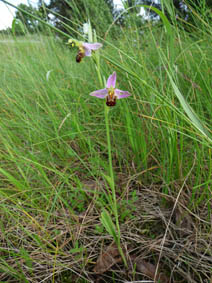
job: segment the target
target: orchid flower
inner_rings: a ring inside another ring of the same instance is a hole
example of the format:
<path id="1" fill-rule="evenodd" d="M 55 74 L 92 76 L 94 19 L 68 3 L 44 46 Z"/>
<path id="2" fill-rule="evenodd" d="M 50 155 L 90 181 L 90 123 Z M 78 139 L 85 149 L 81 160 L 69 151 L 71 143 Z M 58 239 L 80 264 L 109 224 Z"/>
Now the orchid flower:
<path id="1" fill-rule="evenodd" d="M 77 46 L 78 48 L 78 53 L 76 57 L 76 62 L 80 63 L 83 57 L 84 58 L 86 56 L 90 56 L 92 55 L 92 51 L 94 51 L 102 47 L 102 44 L 100 43 L 87 43 L 78 41 L 73 39 L 69 39 L 68 42 L 68 44 L 71 44 L 73 46 Z"/>
<path id="2" fill-rule="evenodd" d="M 106 84 L 106 88 L 94 91 L 91 93 L 90 94 L 91 96 L 95 96 L 98 98 L 102 99 L 106 98 L 106 105 L 109 106 L 115 106 L 116 102 L 116 99 L 120 99 L 125 98 L 131 95 L 128 91 L 123 91 L 116 88 L 115 89 L 116 81 L 116 72 L 113 72 L 113 74 L 109 76 L 109 77 Z"/>

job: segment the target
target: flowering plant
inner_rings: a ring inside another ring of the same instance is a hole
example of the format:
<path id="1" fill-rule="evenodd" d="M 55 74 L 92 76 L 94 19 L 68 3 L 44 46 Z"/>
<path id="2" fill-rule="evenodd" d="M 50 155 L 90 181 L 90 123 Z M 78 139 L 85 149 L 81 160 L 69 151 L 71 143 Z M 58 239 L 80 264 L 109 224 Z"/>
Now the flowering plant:
<path id="1" fill-rule="evenodd" d="M 106 88 L 94 91 L 89 95 L 102 99 L 106 98 L 106 105 L 109 106 L 115 106 L 116 103 L 116 99 L 120 99 L 125 98 L 131 95 L 128 91 L 125 91 L 115 88 L 116 82 L 116 72 L 113 72 L 113 74 L 109 76 L 109 77 L 106 84 Z"/>
<path id="2" fill-rule="evenodd" d="M 109 199 L 111 210 L 115 217 L 115 225 L 113 224 L 113 220 L 108 212 L 104 210 L 101 216 L 101 221 L 103 225 L 106 229 L 113 237 L 116 243 L 121 256 L 124 262 L 125 266 L 127 266 L 127 262 L 121 246 L 121 234 L 119 222 L 118 210 L 116 196 L 115 187 L 115 183 L 113 169 L 112 159 L 111 140 L 110 136 L 109 115 L 109 110 L 105 105 L 105 119 L 106 131 L 108 150 L 108 156 L 109 168 L 110 176 L 103 174 L 109 185 L 111 189 L 111 196 Z M 90 95 L 102 99 L 106 98 L 106 106 L 116 106 L 116 100 L 119 99 L 125 98 L 131 95 L 128 91 L 124 91 L 116 88 L 116 72 L 113 72 L 108 78 L 106 83 L 106 87 L 102 89 L 97 90 L 90 93 Z M 79 63 L 86 56 L 92 56 L 92 52 L 102 47 L 102 44 L 97 42 L 95 43 L 91 43 L 81 42 L 74 39 L 69 39 L 68 44 L 78 47 L 78 53 L 75 60 Z M 99 56 L 95 56 L 94 61 L 97 73 L 101 87 L 103 87 L 103 82 L 101 72 Z M 90 42 L 96 41 L 96 34 L 91 28 L 90 22 L 89 21 L 88 30 L 88 37 Z"/>

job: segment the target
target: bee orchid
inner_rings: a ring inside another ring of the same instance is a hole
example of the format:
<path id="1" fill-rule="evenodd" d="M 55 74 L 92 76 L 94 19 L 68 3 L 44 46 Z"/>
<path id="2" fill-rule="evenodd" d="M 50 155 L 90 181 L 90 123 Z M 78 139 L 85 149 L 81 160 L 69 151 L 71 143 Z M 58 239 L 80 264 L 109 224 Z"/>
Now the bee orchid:
<path id="1" fill-rule="evenodd" d="M 109 106 L 115 106 L 116 104 L 116 100 L 119 99 L 125 98 L 131 95 L 128 91 L 123 91 L 116 88 L 115 89 L 116 81 L 116 72 L 113 72 L 113 74 L 109 76 L 109 77 L 106 84 L 106 88 L 94 91 L 89 95 L 102 99 L 106 98 L 106 105 Z"/>
<path id="2" fill-rule="evenodd" d="M 86 56 L 91 56 L 93 51 L 97 50 L 102 47 L 102 44 L 100 43 L 87 43 L 78 41 L 73 39 L 69 39 L 68 42 L 69 45 L 70 43 L 73 48 L 74 46 L 78 47 L 78 53 L 76 57 L 76 62 L 79 63 L 81 62 L 82 58 L 84 58 Z"/>

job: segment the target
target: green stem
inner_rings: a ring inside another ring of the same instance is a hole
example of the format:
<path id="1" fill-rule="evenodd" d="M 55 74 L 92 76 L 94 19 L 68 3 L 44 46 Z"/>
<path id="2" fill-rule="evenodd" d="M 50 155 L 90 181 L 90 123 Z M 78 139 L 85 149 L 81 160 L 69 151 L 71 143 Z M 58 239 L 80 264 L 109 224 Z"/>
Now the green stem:
<path id="1" fill-rule="evenodd" d="M 115 190 L 114 176 L 112 162 L 111 145 L 110 133 L 109 118 L 109 106 L 108 108 L 105 104 L 105 119 L 106 131 L 107 139 L 108 153 L 109 169 L 111 181 L 111 187 L 113 200 L 115 203 L 115 204 L 113 209 L 117 211 L 116 199 Z"/>
<path id="2" fill-rule="evenodd" d="M 121 246 L 120 240 L 121 236 L 119 221 L 118 216 L 117 202 L 115 188 L 114 175 L 112 162 L 111 143 L 110 133 L 109 118 L 109 107 L 105 105 L 105 119 L 106 131 L 107 139 L 108 153 L 109 169 L 111 181 L 111 185 L 112 197 L 113 201 L 112 208 L 115 218 L 116 223 L 116 227 L 118 236 L 117 239 L 117 243 L 116 243 L 121 256 L 124 262 L 125 266 L 127 266 L 126 258 L 125 257 L 122 249 Z"/>

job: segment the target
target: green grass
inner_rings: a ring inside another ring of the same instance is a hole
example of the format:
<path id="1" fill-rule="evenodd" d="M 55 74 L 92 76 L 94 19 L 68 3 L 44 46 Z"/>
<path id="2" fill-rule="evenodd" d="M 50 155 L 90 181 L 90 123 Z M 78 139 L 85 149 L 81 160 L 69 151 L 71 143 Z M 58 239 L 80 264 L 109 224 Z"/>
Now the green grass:
<path id="1" fill-rule="evenodd" d="M 112 242 L 112 238 L 101 224 L 100 217 L 103 207 L 110 211 L 110 188 L 103 177 L 110 174 L 105 124 L 104 101 L 91 97 L 89 93 L 101 87 L 92 59 L 86 58 L 79 64 L 75 63 L 76 50 L 68 48 L 63 42 L 52 36 L 39 36 L 35 37 L 27 36 L 23 39 L 15 38 L 14 42 L 1 39 L 0 60 L 0 205 L 0 280 L 7 282 L 86 282 L 92 282 L 92 271 L 103 244 L 107 246 Z M 109 111 L 113 166 L 117 204 L 121 233 L 121 242 L 133 246 L 138 257 L 146 254 L 151 262 L 156 265 L 161 246 L 148 248 L 151 242 L 161 244 L 158 240 L 163 238 L 166 228 L 174 233 L 167 236 L 169 242 L 165 243 L 159 267 L 176 282 L 181 279 L 185 282 L 201 282 L 211 277 L 211 227 L 209 222 L 211 215 L 211 179 L 212 169 L 210 124 L 212 118 L 211 87 L 211 39 L 207 34 L 207 29 L 211 30 L 210 26 L 205 26 L 205 33 L 197 33 L 195 37 L 172 26 L 172 35 L 167 34 L 162 26 L 148 24 L 141 29 L 132 24 L 131 29 L 125 28 L 120 30 L 119 39 L 115 41 L 108 35 L 101 53 L 101 73 L 106 79 L 113 71 L 117 72 L 118 88 L 130 91 L 133 95 L 125 100 L 121 100 Z M 114 271 L 114 274 L 108 273 L 104 280 L 122 280 L 128 279 L 125 274 Z M 173 224 L 167 228 L 167 224 L 176 200 L 177 208 L 174 212 Z M 188 235 L 196 235 L 196 243 L 193 244 Z M 177 253 L 181 266 L 175 263 Z M 191 242 L 191 246 L 184 242 L 185 237 Z M 137 273 L 138 279 L 146 279 Z M 46 76 L 50 70 L 48 81 Z M 189 253 L 192 249 L 193 258 Z"/>

